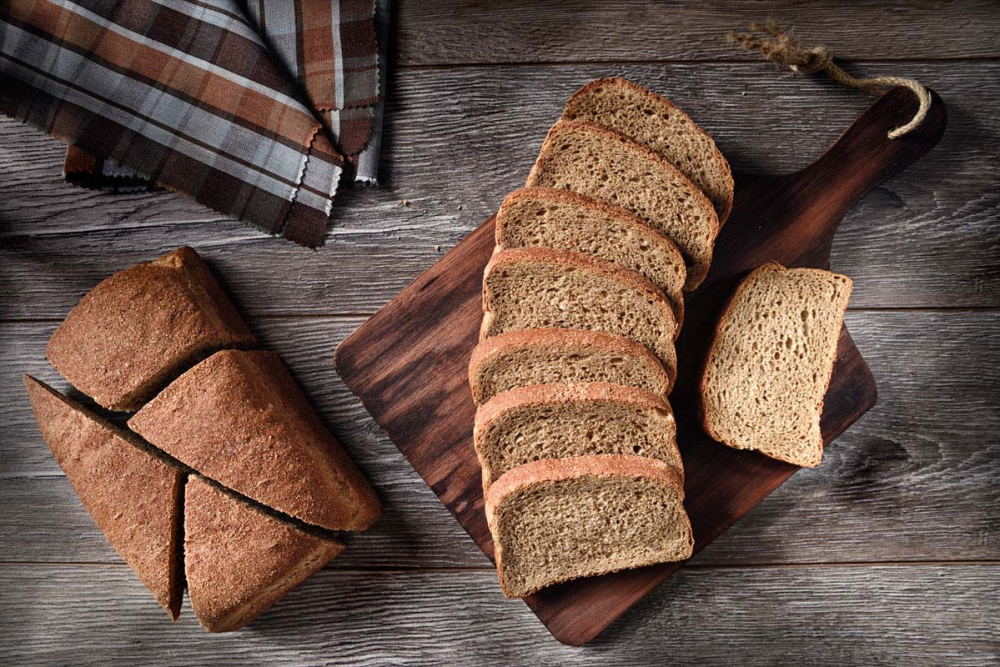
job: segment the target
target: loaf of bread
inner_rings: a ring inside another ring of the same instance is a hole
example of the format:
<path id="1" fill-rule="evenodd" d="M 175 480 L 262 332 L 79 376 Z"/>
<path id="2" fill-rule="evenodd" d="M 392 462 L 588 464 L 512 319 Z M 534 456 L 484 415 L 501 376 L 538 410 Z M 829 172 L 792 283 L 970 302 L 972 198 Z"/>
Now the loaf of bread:
<path id="1" fill-rule="evenodd" d="M 496 561 L 501 589 L 510 598 L 523 597 L 558 582 L 654 564 L 689 559 L 694 545 L 690 523 L 683 507 L 684 489 L 677 471 L 662 461 L 638 456 L 589 456 L 578 458 L 536 461 L 509 471 L 491 486 L 486 496 L 486 512 L 494 540 Z"/>
<path id="2" fill-rule="evenodd" d="M 484 272 L 484 317 L 481 330 L 481 339 L 512 331 L 540 328 L 565 328 L 604 332 L 623 336 L 644 345 L 666 364 L 675 359 L 674 339 L 678 331 L 670 303 L 654 285 L 637 273 L 583 254 L 551 249 L 527 248 L 496 252 Z"/>
<path id="3" fill-rule="evenodd" d="M 624 209 L 570 191 L 550 188 L 525 188 L 509 194 L 504 200 L 496 216 L 496 245 L 501 249 L 533 247 L 552 248 L 585 253 L 614 263 L 640 273 L 661 290 L 671 303 L 678 327 L 683 323 L 683 289 L 686 279 L 686 270 L 683 258 L 673 242 Z"/>
<path id="4" fill-rule="evenodd" d="M 676 372 L 676 359 L 668 359 L 666 367 L 644 346 L 621 336 L 592 331 L 565 329 L 530 329 L 510 332 L 487 338 L 474 348 L 469 365 L 469 380 L 475 402 L 480 405 L 508 389 L 540 384 L 604 382 L 640 388 L 658 396 L 669 395 Z"/>
<path id="5" fill-rule="evenodd" d="M 266 610 L 304 580 L 323 567 L 343 551 L 344 545 L 337 540 L 308 533 L 276 518 L 214 486 L 194 474 L 186 484 L 184 517 L 185 574 L 192 608 L 202 626 L 211 632 L 228 632 L 244 626 Z"/>
<path id="6" fill-rule="evenodd" d="M 638 388 L 605 383 L 537 385 L 515 388 L 496 396 L 478 408 L 474 428 L 474 441 L 482 471 L 484 490 L 509 470 L 536 460 L 568 458 L 595 455 L 638 455 L 662 460 L 677 471 L 679 478 L 683 481 L 683 465 L 676 443 L 676 425 L 670 405 L 665 399 Z"/>
<path id="7" fill-rule="evenodd" d="M 840 333 L 852 285 L 849 278 L 819 269 L 786 269 L 773 261 L 752 272 L 740 285 L 720 319 L 708 356 L 700 387 L 704 428 L 713 438 L 734 448 L 756 450 L 770 457 L 803 466 L 816 466 L 821 462 L 823 445 L 820 423 L 824 397 L 832 373 Z"/>
<path id="8" fill-rule="evenodd" d="M 276 354 L 266 351 L 225 350 L 215 354 L 183 374 L 129 420 L 129 426 L 149 442 L 210 479 L 271 508 L 309 524 L 332 530 L 364 530 L 380 516 L 380 505 L 371 487 L 323 424 Z"/>
<path id="9" fill-rule="evenodd" d="M 686 290 L 697 288 L 707 274 L 719 225 L 717 215 L 711 202 L 700 190 L 668 161 L 650 149 L 595 123 L 561 121 L 550 129 L 527 181 L 527 186 L 566 189 L 625 208 L 668 237 L 677 245 L 687 264 Z"/>
<path id="10" fill-rule="evenodd" d="M 564 110 L 561 120 L 592 122 L 609 128 L 651 149 L 665 158 L 701 190 L 712 202 L 721 225 L 727 219 L 732 207 L 733 195 L 733 179 L 729 165 L 711 137 L 692 121 L 690 117 L 670 101 L 636 84 L 620 78 L 606 78 L 596 80 L 584 86 L 571 97 Z"/>
<path id="11" fill-rule="evenodd" d="M 250 347 L 256 341 L 195 250 L 183 247 L 155 261 L 138 265 L 112 275 L 93 288 L 69 314 L 50 339 L 45 351 L 51 363 L 71 384 L 103 406 L 112 410 L 133 411 L 187 366 L 215 350 L 225 347 Z"/>
<path id="12" fill-rule="evenodd" d="M 184 582 L 181 567 L 181 507 L 185 474 L 152 453 L 134 436 L 98 417 L 33 377 L 25 375 L 24 380 L 36 421 L 43 437 L 83 505 L 112 546 L 174 620 L 179 616 Z"/>

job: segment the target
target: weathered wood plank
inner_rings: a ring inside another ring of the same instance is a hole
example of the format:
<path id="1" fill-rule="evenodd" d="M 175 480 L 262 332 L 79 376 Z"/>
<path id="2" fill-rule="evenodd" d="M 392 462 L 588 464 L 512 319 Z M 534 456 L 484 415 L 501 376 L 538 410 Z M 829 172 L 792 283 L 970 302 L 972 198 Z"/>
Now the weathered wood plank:
<path id="1" fill-rule="evenodd" d="M 819 79 L 793 77 L 766 65 L 624 65 L 604 64 L 402 71 L 392 98 L 386 158 L 389 186 L 365 191 L 345 188 L 338 200 L 327 247 L 316 253 L 273 239 L 170 194 L 107 195 L 82 192 L 59 181 L 62 146 L 6 119 L 0 125 L 0 291 L 10 296 L 0 304 L 0 317 L 62 317 L 87 289 L 113 270 L 154 257 L 182 243 L 193 244 L 214 262 L 242 307 L 251 314 L 360 314 L 373 312 L 495 210 L 503 195 L 523 182 L 542 138 L 570 93 L 590 77 L 621 73 L 673 97 L 711 130 L 738 170 L 791 171 L 815 159 L 871 100 L 867 96 Z M 906 172 L 869 195 L 847 215 L 833 247 L 833 266 L 855 278 L 854 307 L 1000 307 L 1000 187 L 1000 118 L 993 111 L 1000 102 L 1000 62 L 974 62 L 958 67 L 948 64 L 865 65 L 866 72 L 913 74 L 939 90 L 949 106 L 949 126 L 941 145 Z M 442 99 L 451 106 L 442 114 Z"/>
<path id="2" fill-rule="evenodd" d="M 180 621 L 172 625 L 131 572 L 123 566 L 58 566 L 18 565 L 0 570 L 0 595 L 5 613 L 0 617 L 0 662 L 7 664 L 104 666 L 108 663 L 154 665 L 298 665 L 302 664 L 511 665 L 542 664 L 576 665 L 731 664 L 738 654 L 740 665 L 946 664 L 951 666 L 995 664 L 1000 654 L 1000 631 L 995 621 L 1000 611 L 1000 565 L 898 567 L 687 568 L 667 582 L 583 650 L 557 644 L 521 602 L 503 600 L 492 572 L 347 572 L 328 569 L 316 574 L 249 627 L 229 635 L 210 635 L 200 630 L 186 603 Z"/>
<path id="3" fill-rule="evenodd" d="M 879 387 L 879 404 L 828 449 L 823 466 L 798 473 L 697 558 L 696 563 L 719 564 L 1000 559 L 1000 415 L 995 408 L 1000 398 L 1000 313 L 853 312 L 846 321 L 857 344 L 872 369 Z M 280 353 L 339 439 L 369 475 L 386 504 L 385 518 L 371 531 L 358 537 L 336 565 L 356 567 L 485 567 L 487 561 L 338 379 L 332 367 L 332 349 L 358 325 L 360 319 L 262 319 L 250 323 L 265 345 Z M 41 356 L 53 323 L 0 323 L 0 400 L 0 423 L 4 427 L 0 455 L 0 561 L 118 562 L 115 555 L 80 506 L 38 434 L 17 377 L 24 371 L 36 374 L 60 388 L 67 387 Z"/>
<path id="4" fill-rule="evenodd" d="M 995 20 L 996 5 L 986 0 L 971 2 L 855 2 L 848 6 L 827 0 L 816 2 L 786 0 L 755 8 L 737 0 L 707 3 L 652 3 L 642 0 L 609 3 L 574 0 L 546 4 L 543 11 L 531 0 L 497 3 L 482 3 L 463 0 L 429 3 L 400 3 L 397 22 L 398 59 L 403 66 L 471 63 L 697 59 L 702 60 L 748 59 L 724 39 L 730 30 L 746 30 L 749 21 L 773 18 L 789 28 L 809 46 L 825 44 L 843 58 L 938 58 L 997 57 L 1000 43 L 1000 27 Z"/>

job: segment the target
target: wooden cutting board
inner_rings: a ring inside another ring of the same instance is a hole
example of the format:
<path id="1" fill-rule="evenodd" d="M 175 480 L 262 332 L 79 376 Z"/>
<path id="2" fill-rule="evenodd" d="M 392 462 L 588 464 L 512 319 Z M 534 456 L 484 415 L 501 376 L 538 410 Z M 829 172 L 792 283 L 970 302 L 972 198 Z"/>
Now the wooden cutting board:
<path id="1" fill-rule="evenodd" d="M 829 268 L 830 245 L 843 214 L 868 191 L 908 166 L 935 145 L 943 134 L 946 119 L 943 103 L 935 93 L 929 117 L 912 133 L 890 142 L 887 132 L 912 118 L 917 104 L 911 92 L 894 88 L 867 110 L 820 159 L 802 171 L 780 176 L 737 175 L 733 212 L 718 236 L 711 272 L 698 290 L 687 295 L 685 323 L 678 341 L 679 375 L 671 401 L 678 419 L 678 439 L 686 471 L 686 504 L 696 538 L 696 554 L 798 470 L 795 466 L 723 446 L 708 438 L 694 420 L 698 368 L 704 358 L 717 317 L 742 275 L 771 259 L 792 267 Z M 494 549 L 484 514 L 480 472 L 471 438 L 475 409 L 467 383 L 467 362 L 477 341 L 481 315 L 481 278 L 494 246 L 494 221 L 492 217 L 340 344 L 334 357 L 338 372 L 399 449 L 490 559 Z M 557 639 L 569 645 L 583 645 L 682 565 L 668 564 L 564 583 L 524 600 Z M 840 334 L 837 359 L 822 415 L 822 431 L 827 445 L 876 403 L 876 383 L 845 327 Z"/>

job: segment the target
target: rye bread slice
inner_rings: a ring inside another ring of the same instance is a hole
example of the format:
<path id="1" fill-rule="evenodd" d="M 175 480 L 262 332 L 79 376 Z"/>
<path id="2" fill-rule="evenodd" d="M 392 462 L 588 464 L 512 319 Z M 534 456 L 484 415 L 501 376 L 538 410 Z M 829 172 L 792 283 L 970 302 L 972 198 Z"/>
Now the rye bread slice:
<path id="1" fill-rule="evenodd" d="M 211 352 L 226 347 L 249 347 L 255 345 L 255 339 L 201 259 L 190 247 L 181 248 L 152 262 L 140 264 L 112 275 L 93 288 L 73 309 L 48 342 L 46 354 L 53 366 L 75 387 L 106 408 L 121 411 L 135 411 L 174 375 Z"/>
<path id="2" fill-rule="evenodd" d="M 756 450 L 770 457 L 810 468 L 821 463 L 823 444 L 820 423 L 824 397 L 832 373 L 839 337 L 852 285 L 850 278 L 819 269 L 787 269 L 772 261 L 749 274 L 739 286 L 718 323 L 701 382 L 701 408 L 704 427 L 711 437 L 734 448 Z"/>
<path id="3" fill-rule="evenodd" d="M 675 359 L 674 340 L 678 332 L 670 303 L 658 288 L 637 273 L 584 254 L 551 249 L 527 248 L 496 252 L 485 269 L 483 306 L 485 312 L 481 330 L 481 340 L 506 332 L 542 328 L 564 328 L 603 332 L 622 336 L 646 346 L 667 366 Z"/>
<path id="4" fill-rule="evenodd" d="M 683 111 L 667 99 L 639 85 L 621 78 L 604 78 L 593 81 L 574 93 L 564 109 L 562 120 L 592 122 L 609 128 L 651 149 L 666 159 L 699 188 L 712 202 L 717 213 L 720 225 L 724 224 L 732 208 L 734 184 L 730 166 L 709 134 L 702 129 Z"/>
<path id="5" fill-rule="evenodd" d="M 366 479 L 330 434 L 276 354 L 266 351 L 225 350 L 217 353 L 185 372 L 129 420 L 129 426 L 152 444 L 208 478 L 277 511 L 327 530 L 365 530 L 380 516 L 380 504 Z"/>
<path id="6" fill-rule="evenodd" d="M 664 158 L 650 149 L 602 126 L 593 123 L 560 121 L 551 128 L 527 180 L 526 186 L 566 189 L 623 207 L 672 240 L 684 256 L 687 267 L 685 289 L 692 290 L 701 283 L 708 271 L 719 226 L 717 215 L 712 204 L 696 186 Z"/>
<path id="7" fill-rule="evenodd" d="M 343 551 L 344 545 L 338 541 L 309 534 L 254 508 L 195 475 L 190 478 L 185 490 L 184 531 L 185 569 L 189 596 L 192 608 L 202 626 L 210 632 L 229 632 L 244 626 L 269 608 L 304 580 L 323 567 Z"/>
<path id="8" fill-rule="evenodd" d="M 637 456 L 591 456 L 569 459 L 537 461 L 511 470 L 491 486 L 484 503 L 495 546 L 495 556 L 501 589 L 508 598 L 524 597 L 554 583 L 664 562 L 681 561 L 691 556 L 694 544 L 690 523 L 683 505 L 684 490 L 676 470 L 661 461 Z"/>
<path id="9" fill-rule="evenodd" d="M 611 262 L 640 273 L 661 290 L 671 303 L 678 326 L 682 325 L 684 310 L 683 289 L 687 274 L 683 258 L 673 241 L 653 229 L 641 219 L 624 209 L 570 191 L 550 188 L 524 188 L 511 193 L 504 199 L 496 218 L 496 246 L 502 249 L 533 247 L 545 247 L 585 253 Z"/>
<path id="10" fill-rule="evenodd" d="M 665 399 L 638 388 L 606 383 L 574 383 L 518 387 L 496 396 L 478 408 L 475 419 L 474 441 L 482 471 L 484 491 L 498 478 L 513 468 L 538 460 L 569 458 L 594 455 L 637 455 L 661 460 L 676 470 L 683 482 L 683 465 L 676 441 L 676 424 L 670 405 Z"/>
<path id="11" fill-rule="evenodd" d="M 100 418 L 33 377 L 25 375 L 23 379 L 36 420 L 43 437 L 81 502 L 112 546 L 174 620 L 178 618 L 182 601 L 183 579 L 181 564 L 181 507 L 185 473 L 149 452 L 147 447 L 131 434 Z"/>
<path id="12" fill-rule="evenodd" d="M 669 395 L 676 373 L 675 360 L 666 368 L 651 352 L 642 345 L 621 336 L 598 332 L 568 329 L 530 329 L 501 334 L 482 341 L 473 350 L 469 366 L 469 381 L 475 403 L 481 405 L 496 395 L 513 388 L 532 385 L 577 382 L 606 382 L 637 387 L 659 396 Z"/>

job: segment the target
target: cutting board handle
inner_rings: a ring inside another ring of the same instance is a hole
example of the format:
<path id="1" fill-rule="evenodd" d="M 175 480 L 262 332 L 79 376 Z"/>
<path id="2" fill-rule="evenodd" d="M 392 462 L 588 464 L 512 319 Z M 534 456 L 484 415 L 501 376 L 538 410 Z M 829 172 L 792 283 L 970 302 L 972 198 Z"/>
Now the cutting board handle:
<path id="1" fill-rule="evenodd" d="M 910 121 L 917 111 L 918 102 L 914 94 L 906 88 L 896 87 L 888 91 L 850 126 L 822 157 L 804 170 L 805 176 L 819 179 L 825 192 L 836 193 L 841 214 L 849 209 L 862 197 L 877 186 L 905 169 L 930 150 L 942 137 L 946 124 L 945 106 L 937 94 L 931 90 L 932 104 L 924 121 L 905 136 L 894 139 L 887 138 L 890 131 Z"/>

